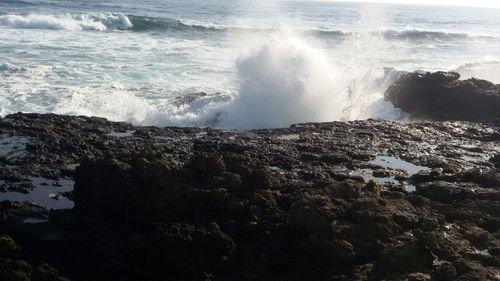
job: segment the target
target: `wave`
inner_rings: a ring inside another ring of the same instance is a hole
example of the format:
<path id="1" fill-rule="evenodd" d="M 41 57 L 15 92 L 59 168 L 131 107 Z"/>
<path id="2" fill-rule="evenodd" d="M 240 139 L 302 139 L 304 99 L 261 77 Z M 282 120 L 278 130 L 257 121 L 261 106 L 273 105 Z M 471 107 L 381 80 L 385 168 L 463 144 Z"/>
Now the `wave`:
<path id="1" fill-rule="evenodd" d="M 465 39 L 475 37 L 470 35 L 466 33 L 461 33 L 447 32 L 439 31 L 417 30 L 406 30 L 400 31 L 392 30 L 388 30 L 383 33 L 384 37 L 391 39 L 418 39 L 416 40 L 423 39 L 443 39 L 447 40 L 456 39 Z"/>
<path id="2" fill-rule="evenodd" d="M 184 22 L 180 20 L 168 18 L 156 18 L 140 16 L 129 15 L 127 16 L 132 24 L 131 31 L 141 32 L 152 31 L 216 31 L 214 32 L 227 30 L 227 28 L 214 26 L 210 26 L 201 24 L 189 24 Z"/>
<path id="3" fill-rule="evenodd" d="M 56 15 L 48 14 L 34 14 L 20 15 L 16 14 L 0 15 L 0 27 L 19 29 L 39 29 L 62 30 L 69 30 L 73 31 L 84 30 L 94 30 L 98 31 L 115 30 L 126 30 L 132 28 L 133 26 L 128 17 L 122 14 L 102 13 L 96 14 L 60 14 Z"/>
<path id="4" fill-rule="evenodd" d="M 156 32 L 222 32 L 270 33 L 278 30 L 275 28 L 263 28 L 247 26 L 219 26 L 211 24 L 193 23 L 189 23 L 178 19 L 119 14 L 121 13 L 91 13 L 87 14 L 14 14 L 0 15 L 0 27 L 6 28 L 25 29 L 81 30 L 109 31 Z M 337 38 L 341 39 L 346 38 L 366 35 L 383 37 L 388 40 L 450 40 L 485 39 L 496 39 L 496 37 L 488 35 L 461 33 L 441 31 L 423 30 L 392 30 L 357 32 L 353 32 L 338 30 L 312 29 L 293 30 L 296 34 L 322 37 Z"/>

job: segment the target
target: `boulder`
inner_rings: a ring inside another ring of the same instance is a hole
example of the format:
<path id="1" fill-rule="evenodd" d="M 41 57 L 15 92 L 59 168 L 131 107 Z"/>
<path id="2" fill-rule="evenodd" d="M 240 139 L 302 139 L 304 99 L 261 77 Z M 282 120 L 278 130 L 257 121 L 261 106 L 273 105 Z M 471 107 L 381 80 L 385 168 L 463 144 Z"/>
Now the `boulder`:
<path id="1" fill-rule="evenodd" d="M 469 121 L 492 120 L 500 117 L 500 86 L 484 80 L 474 79 L 464 80 L 459 80 L 460 76 L 458 73 L 449 72 L 438 72 L 434 73 L 409 73 L 404 75 L 385 92 L 385 99 L 390 102 L 396 107 L 401 109 L 415 119 L 434 120 L 464 120 Z"/>

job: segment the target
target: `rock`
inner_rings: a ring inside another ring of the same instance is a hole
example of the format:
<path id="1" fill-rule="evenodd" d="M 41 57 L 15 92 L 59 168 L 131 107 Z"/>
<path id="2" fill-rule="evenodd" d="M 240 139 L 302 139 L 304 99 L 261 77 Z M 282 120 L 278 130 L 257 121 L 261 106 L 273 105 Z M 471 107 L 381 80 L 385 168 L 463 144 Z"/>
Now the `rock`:
<path id="1" fill-rule="evenodd" d="M 17 272 L 31 280 L 53 280 L 59 271 L 74 281 L 97 280 L 121 281 L 192 280 L 420 280 L 460 278 L 464 280 L 491 280 L 498 275 L 499 192 L 495 158 L 485 160 L 498 153 L 499 130 L 493 123 L 449 122 L 422 122 L 402 123 L 379 120 L 298 124 L 288 128 L 245 131 L 202 128 L 170 128 L 138 127 L 97 118 L 33 114 L 16 114 L 0 119 L 0 139 L 5 133 L 31 139 L 23 158 L 14 166 L 0 158 L 0 186 L 17 185 L 45 176 L 47 184 L 37 191 L 63 188 L 75 182 L 74 191 L 60 200 L 74 200 L 75 209 L 46 209 L 44 200 L 30 199 L 38 202 L 0 201 L 0 232 L 9 234 L 23 250 L 16 250 L 10 238 L 0 239 L 0 258 L 10 274 Z M 433 169 L 418 173 L 401 161 L 388 161 L 387 168 L 375 165 L 373 160 L 383 154 Z M 427 75 L 428 84 L 457 83 L 455 74 Z M 26 195 L 8 191 L 1 196 L 36 196 L 30 188 L 24 188 Z M 109 136 L 109 132 L 122 132 L 135 129 L 133 136 Z M 281 139 L 280 136 L 291 136 L 293 140 Z M 413 185 L 417 187 L 415 193 L 408 189 Z M 476 86 L 487 87 L 476 80 Z"/>
<path id="2" fill-rule="evenodd" d="M 307 195 L 302 198 L 294 202 L 291 206 L 289 214 L 290 225 L 301 227 L 306 231 L 311 233 L 327 231 L 336 216 L 334 207 L 328 196 L 314 195 Z"/>
<path id="3" fill-rule="evenodd" d="M 491 188 L 489 187 L 498 188 L 500 185 L 500 173 L 498 173 L 492 169 L 488 169 L 474 168 L 462 172 L 456 175 L 464 181 L 476 183 L 486 188 Z"/>
<path id="4" fill-rule="evenodd" d="M 448 262 L 444 262 L 440 264 L 436 266 L 435 266 L 432 272 L 432 276 L 433 280 L 438 281 L 451 281 L 455 280 L 457 276 L 457 272 L 455 268 L 451 263 Z"/>
<path id="5" fill-rule="evenodd" d="M 11 201 L 0 201 L 0 232 L 3 228 L 7 227 L 20 224 L 25 219 L 31 217 L 47 217 L 48 213 L 47 209 L 35 203 L 24 201 L 25 202 Z"/>
<path id="6" fill-rule="evenodd" d="M 94 162 L 90 161 L 82 162 L 76 170 L 74 195 L 74 199 L 76 203 L 76 211 L 82 217 L 90 217 L 94 218 L 101 217 L 103 213 L 112 218 L 125 217 L 129 215 L 131 207 L 136 203 L 135 200 L 141 191 L 135 189 L 129 172 L 132 168 L 129 164 L 113 159 Z"/>
<path id="7" fill-rule="evenodd" d="M 60 280 L 59 272 L 58 271 L 47 264 L 41 264 L 34 270 L 32 278 L 32 281 L 56 281 Z"/>
<path id="8" fill-rule="evenodd" d="M 491 158 L 490 157 L 490 162 L 492 162 L 495 166 L 496 168 L 500 168 L 500 154 L 498 154 L 496 155 Z"/>
<path id="9" fill-rule="evenodd" d="M 443 262 L 437 266 L 436 265 L 432 271 L 432 276 L 433 280 L 440 281 L 452 281 L 456 279 L 457 277 L 457 271 L 454 265 L 448 262 Z"/>
<path id="10" fill-rule="evenodd" d="M 31 266 L 27 263 L 23 261 L 14 260 L 6 259 L 0 259 L 0 280 L 11 281 L 30 281 L 31 279 L 32 270 Z"/>
<path id="11" fill-rule="evenodd" d="M 6 235 L 0 235 L 0 258 L 13 258 L 18 255 L 19 248 L 12 238 Z"/>
<path id="12" fill-rule="evenodd" d="M 198 154 L 190 158 L 189 163 L 188 161 L 187 167 L 192 169 L 197 172 L 201 173 L 205 173 L 211 175 L 219 175 L 225 171 L 226 169 L 224 161 L 221 156 L 215 153 L 209 154 Z"/>
<path id="13" fill-rule="evenodd" d="M 449 202 L 465 200 L 474 196 L 473 190 L 478 187 L 473 186 L 475 185 L 465 184 L 460 184 L 448 182 L 440 181 L 430 182 L 417 185 L 416 190 L 416 194 L 417 194 L 435 201 L 446 203 Z"/>
<path id="14" fill-rule="evenodd" d="M 490 242 L 493 238 L 491 234 L 485 230 L 479 227 L 474 226 L 471 226 L 467 227 L 464 233 L 464 237 L 471 242 L 472 245 L 478 248 L 485 248 L 489 247 L 490 243 Z"/>
<path id="15" fill-rule="evenodd" d="M 429 249 L 424 245 L 420 243 L 416 242 L 412 242 L 387 250 L 383 255 L 382 259 L 386 270 L 393 272 L 405 272 L 409 273 L 427 271 L 432 268 L 433 260 L 433 256 Z"/>
<path id="16" fill-rule="evenodd" d="M 321 156 L 321 161 L 322 161 L 328 164 L 335 165 L 342 163 L 345 163 L 351 161 L 351 159 L 348 155 L 341 153 L 329 153 Z"/>
<path id="17" fill-rule="evenodd" d="M 457 73 L 435 72 L 437 73 L 409 73 L 404 75 L 385 92 L 385 99 L 393 103 L 395 107 L 399 108 L 408 113 L 415 119 L 440 120 L 466 120 L 470 121 L 489 120 L 500 117 L 500 111 L 497 110 L 500 106 L 500 87 L 484 80 L 472 79 L 461 81 Z"/>
<path id="18" fill-rule="evenodd" d="M 377 178 L 388 178 L 392 175 L 391 174 L 389 171 L 385 170 L 376 170 L 372 172 L 372 175 Z"/>
<path id="19" fill-rule="evenodd" d="M 406 280 L 411 281 L 427 281 L 431 280 L 430 276 L 428 274 L 422 273 L 418 272 L 420 273 L 414 273 L 408 274 Z"/>
<path id="20" fill-rule="evenodd" d="M 333 196 L 333 197 L 338 198 L 356 198 L 361 197 L 364 193 L 364 192 L 369 190 L 365 189 L 365 185 L 361 183 L 354 181 L 348 180 L 343 182 L 330 185 L 328 188 Z"/>

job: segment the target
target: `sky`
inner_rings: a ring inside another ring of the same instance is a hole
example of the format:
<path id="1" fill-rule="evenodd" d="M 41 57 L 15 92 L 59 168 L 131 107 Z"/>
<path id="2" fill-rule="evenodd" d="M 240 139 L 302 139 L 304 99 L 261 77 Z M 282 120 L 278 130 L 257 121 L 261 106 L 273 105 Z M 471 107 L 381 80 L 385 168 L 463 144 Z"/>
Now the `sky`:
<path id="1" fill-rule="evenodd" d="M 413 4 L 420 4 L 441 5 L 469 6 L 486 7 L 491 7 L 500 8 L 500 0 L 350 0 L 357 2 L 375 2 L 390 3 Z"/>

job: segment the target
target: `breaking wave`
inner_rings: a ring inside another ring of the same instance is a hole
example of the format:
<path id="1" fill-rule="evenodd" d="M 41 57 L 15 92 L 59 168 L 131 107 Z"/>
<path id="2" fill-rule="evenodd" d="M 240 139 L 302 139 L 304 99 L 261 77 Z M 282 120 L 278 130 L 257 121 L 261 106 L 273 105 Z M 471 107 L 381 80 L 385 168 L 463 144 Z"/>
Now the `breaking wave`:
<path id="1" fill-rule="evenodd" d="M 217 33 L 234 32 L 239 32 L 268 33 L 277 30 L 273 28 L 259 28 L 247 26 L 226 26 L 210 25 L 199 23 L 188 23 L 181 20 L 169 18 L 149 17 L 116 13 L 90 13 L 88 14 L 16 14 L 0 15 L 0 28 L 31 29 L 74 30 L 83 30 L 106 31 L 126 30 L 136 32 L 211 32 Z M 344 38 L 366 34 L 373 36 L 380 36 L 390 40 L 462 40 L 482 38 L 483 39 L 496 39 L 496 37 L 488 35 L 447 32 L 443 31 L 421 30 L 392 30 L 357 32 L 351 32 L 339 30 L 303 29 L 294 30 L 297 34 L 324 37 Z"/>
<path id="2" fill-rule="evenodd" d="M 42 14 L 12 15 L 0 15 L 0 27 L 6 28 L 23 29 L 39 29 L 62 30 L 69 30 L 73 31 L 86 30 L 104 31 L 109 30 L 126 30 L 132 28 L 133 26 L 128 17 L 122 14 L 101 13 L 103 14 L 62 14 L 58 15 Z"/>

